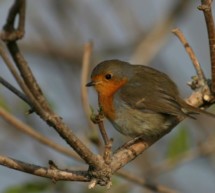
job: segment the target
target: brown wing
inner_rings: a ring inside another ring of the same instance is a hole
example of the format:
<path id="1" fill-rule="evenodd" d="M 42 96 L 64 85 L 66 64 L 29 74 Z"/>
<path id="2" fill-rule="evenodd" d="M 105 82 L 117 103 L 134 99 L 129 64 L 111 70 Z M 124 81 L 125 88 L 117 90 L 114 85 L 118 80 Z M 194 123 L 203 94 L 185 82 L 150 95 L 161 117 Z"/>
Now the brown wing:
<path id="1" fill-rule="evenodd" d="M 141 66 L 136 66 L 134 73 L 135 74 L 120 91 L 120 96 L 126 103 L 134 108 L 147 112 L 151 112 L 168 114 L 176 116 L 187 116 L 182 110 L 181 106 L 179 102 L 179 95 L 177 87 L 171 79 L 165 74 L 149 67 Z"/>

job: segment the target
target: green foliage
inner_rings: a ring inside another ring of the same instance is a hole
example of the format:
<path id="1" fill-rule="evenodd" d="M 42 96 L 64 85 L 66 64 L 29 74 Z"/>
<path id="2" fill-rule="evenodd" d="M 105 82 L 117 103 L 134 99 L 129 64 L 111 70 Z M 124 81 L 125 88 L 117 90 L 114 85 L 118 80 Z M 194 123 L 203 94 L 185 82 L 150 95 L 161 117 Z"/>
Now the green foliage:
<path id="1" fill-rule="evenodd" d="M 14 186 L 6 189 L 4 192 L 5 193 L 42 193 L 40 192 L 45 191 L 50 188 L 50 183 L 40 182 L 27 182 L 29 183 Z"/>
<path id="2" fill-rule="evenodd" d="M 182 128 L 178 129 L 178 131 L 174 137 L 170 140 L 167 151 L 167 158 L 174 159 L 175 159 L 182 154 L 189 150 L 189 135 L 188 130 L 187 128 L 183 126 Z"/>

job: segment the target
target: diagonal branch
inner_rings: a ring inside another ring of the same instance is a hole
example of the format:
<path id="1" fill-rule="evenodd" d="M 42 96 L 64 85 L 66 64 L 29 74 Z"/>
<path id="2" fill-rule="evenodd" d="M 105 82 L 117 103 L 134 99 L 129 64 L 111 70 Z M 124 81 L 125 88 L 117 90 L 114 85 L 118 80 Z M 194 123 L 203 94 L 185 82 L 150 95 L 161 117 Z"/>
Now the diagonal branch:
<path id="1" fill-rule="evenodd" d="M 184 35 L 180 29 L 176 28 L 177 29 L 173 29 L 172 31 L 178 38 L 184 46 L 184 47 L 190 58 L 196 71 L 197 77 L 198 78 L 194 77 L 191 82 L 188 82 L 188 84 L 194 91 L 190 97 L 185 101 L 189 104 L 193 106 L 201 106 L 205 101 L 209 103 L 213 101 L 214 100 L 214 96 L 213 96 L 209 87 L 207 79 L 205 77 L 204 73 L 198 60 L 192 48 L 189 44 Z"/>
<path id="2" fill-rule="evenodd" d="M 214 94 L 215 92 L 215 28 L 212 11 L 211 7 L 212 3 L 212 0 L 201 0 L 201 5 L 197 8 L 202 11 L 203 11 L 207 28 L 208 36 L 209 46 L 210 52 L 211 66 L 212 80 L 212 84 L 211 89 Z"/>
<path id="3" fill-rule="evenodd" d="M 0 83 L 8 89 L 13 93 L 16 95 L 30 106 L 33 107 L 30 101 L 22 92 L 17 89 L 11 84 L 2 77 L 0 75 Z"/>
<path id="4" fill-rule="evenodd" d="M 192 48 L 189 44 L 181 30 L 178 28 L 174 29 L 172 31 L 179 39 L 184 46 L 184 47 L 188 54 L 191 60 L 196 71 L 196 73 L 200 82 L 202 83 L 200 84 L 205 84 L 206 80 L 204 73 L 198 60 Z"/>
<path id="5" fill-rule="evenodd" d="M 40 166 L 27 163 L 17 160 L 4 156 L 0 155 L 0 165 L 6 166 L 6 167 L 20 171 L 38 176 L 39 176 L 52 179 L 52 180 L 57 181 L 63 180 L 66 181 L 80 181 L 85 182 L 90 181 L 90 179 L 87 172 L 85 171 L 76 171 L 62 170 L 55 168 L 48 168 Z"/>
<path id="6" fill-rule="evenodd" d="M 80 139 L 76 137 L 69 127 L 63 122 L 61 117 L 55 114 L 50 108 L 45 98 L 42 93 L 42 92 L 33 75 L 26 61 L 20 51 L 16 42 L 16 41 L 8 39 L 4 39 L 7 43 L 8 48 L 19 70 L 23 80 L 20 77 L 13 66 L 10 61 L 4 53 L 3 56 L 6 64 L 10 66 L 9 70 L 12 70 L 14 76 L 23 90 L 26 95 L 30 100 L 33 105 L 35 111 L 43 120 L 47 122 L 48 125 L 52 126 L 65 141 L 80 155 L 84 161 L 95 168 L 103 168 L 103 163 L 102 158 L 96 155 L 92 152 L 90 150 Z M 6 25 L 7 26 L 6 30 L 9 29 L 13 30 L 13 28 L 15 17 L 14 15 L 20 13 L 24 14 L 25 9 L 22 7 L 25 7 L 25 0 L 16 0 L 12 6 L 11 10 L 13 14 L 9 13 L 8 18 Z M 20 30 L 24 24 L 24 21 L 19 21 Z M 7 31 L 7 35 L 14 32 L 10 31 Z M 24 19 L 25 17 L 23 16 L 18 19 Z"/>
<path id="7" fill-rule="evenodd" d="M 4 30 L 2 34 L 1 35 L 1 39 L 7 42 L 8 41 L 15 41 L 20 39 L 24 36 L 25 18 L 26 0 L 15 0 L 14 3 L 9 12 L 6 23 L 3 28 Z M 19 14 L 19 20 L 17 30 L 15 27 L 15 20 L 18 14 Z"/>
<path id="8" fill-rule="evenodd" d="M 32 128 L 26 124 L 22 122 L 13 116 L 1 107 L 0 108 L 0 117 L 1 117 L 10 124 L 12 125 L 19 130 L 35 139 L 43 144 L 48 146 L 55 150 L 64 154 L 77 160 L 81 161 L 79 156 L 76 154 L 70 149 L 62 146 L 54 142 L 50 139 L 44 136 L 36 131 Z"/>
<path id="9" fill-rule="evenodd" d="M 170 189 L 171 188 L 166 187 L 163 185 L 155 184 L 148 182 L 144 179 L 140 177 L 138 177 L 135 175 L 134 175 L 130 172 L 123 170 L 121 170 L 117 172 L 117 175 L 126 179 L 137 184 L 139 184 L 139 185 L 149 189 L 149 190 L 161 193 L 178 193 L 178 191 Z"/>

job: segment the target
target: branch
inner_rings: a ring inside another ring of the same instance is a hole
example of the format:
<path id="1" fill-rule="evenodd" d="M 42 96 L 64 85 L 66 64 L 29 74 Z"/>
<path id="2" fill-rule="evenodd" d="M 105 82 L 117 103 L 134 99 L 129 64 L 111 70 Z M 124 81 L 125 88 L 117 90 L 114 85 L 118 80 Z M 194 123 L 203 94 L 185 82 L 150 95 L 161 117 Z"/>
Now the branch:
<path id="1" fill-rule="evenodd" d="M 83 107 L 84 110 L 89 123 L 90 128 L 94 129 L 93 128 L 93 125 L 91 121 L 89 119 L 91 111 L 90 108 L 88 97 L 87 87 L 85 86 L 87 82 L 89 73 L 90 61 L 92 52 L 92 48 L 93 46 L 92 42 L 89 42 L 84 45 L 84 51 L 82 64 L 81 79 L 81 95 Z"/>
<path id="2" fill-rule="evenodd" d="M 26 0 L 15 0 L 13 5 L 10 10 L 7 19 L 7 21 L 3 28 L 4 30 L 0 35 L 1 39 L 5 41 L 15 41 L 20 39 L 24 36 L 25 18 Z M 17 29 L 15 29 L 15 20 L 18 13 L 19 15 L 19 20 Z"/>
<path id="3" fill-rule="evenodd" d="M 210 136 L 205 140 L 204 140 L 205 142 L 201 144 L 200 143 L 198 147 L 195 147 L 189 150 L 184 152 L 173 158 L 169 158 L 148 170 L 147 172 L 153 173 L 154 175 L 159 174 L 159 175 L 165 172 L 165 173 L 170 171 L 170 170 L 175 168 L 176 166 L 180 164 L 180 165 L 198 158 L 201 156 L 211 156 L 214 154 L 215 150 L 215 138 L 214 136 Z"/>
<path id="4" fill-rule="evenodd" d="M 22 90 L 23 90 L 27 97 L 29 97 L 30 103 L 32 102 L 30 101 L 34 101 L 34 98 L 30 91 L 27 87 L 24 82 L 20 76 L 17 71 L 7 54 L 4 50 L 2 45 L 0 42 L 0 54 L 3 60 L 10 71 L 19 85 Z M 34 104 L 31 105 L 38 106 L 37 100 L 36 103 L 35 101 Z"/>
<path id="5" fill-rule="evenodd" d="M 44 120 L 58 132 L 58 133 L 82 158 L 87 163 L 95 168 L 100 168 L 98 169 L 104 168 L 103 163 L 101 157 L 94 154 L 84 145 L 82 141 L 77 138 L 66 124 L 62 122 L 62 119 L 51 110 L 45 98 L 42 93 L 42 92 L 33 75 L 26 61 L 20 51 L 16 42 L 13 40 L 8 39 L 9 42 L 7 44 L 9 50 L 22 76 L 24 83 L 9 60 L 5 60 L 5 62 L 8 66 L 10 63 L 10 70 L 13 70 L 13 74 L 22 88 L 26 95 L 31 101 L 35 110 L 42 119 Z M 13 14 L 9 13 L 7 22 L 5 26 L 8 26 L 4 30 L 12 29 L 15 22 L 15 12 L 24 14 L 25 1 L 24 0 L 16 0 L 12 6 L 11 10 L 13 10 Z M 22 24 L 23 26 L 24 21 L 19 21 L 20 29 Z M 8 31 L 5 34 L 13 33 L 14 32 Z M 18 19 L 24 19 L 25 17 L 23 16 Z M 18 1 L 21 3 L 17 4 Z M 2 55 L 5 59 L 4 55 Z"/>
<path id="6" fill-rule="evenodd" d="M 204 73 L 196 56 L 192 48 L 189 44 L 185 37 L 181 31 L 180 29 L 176 28 L 177 29 L 173 29 L 172 31 L 179 39 L 184 46 L 184 47 L 188 54 L 193 64 L 197 74 L 199 81 L 203 84 L 205 84 L 206 80 L 205 75 L 204 77 Z"/>
<path id="7" fill-rule="evenodd" d="M 144 179 L 140 178 L 142 177 L 138 177 L 135 175 L 131 174 L 131 172 L 128 172 L 124 170 L 121 170 L 117 172 L 117 175 L 126 179 L 139 185 L 149 189 L 149 190 L 161 193 L 177 193 L 177 191 L 175 190 L 173 190 L 169 188 L 162 185 L 159 185 L 148 182 Z"/>
<path id="8" fill-rule="evenodd" d="M 0 83 L 8 89 L 13 93 L 16 95 L 30 106 L 33 107 L 29 99 L 21 92 L 12 85 L 2 77 L 0 75 Z"/>
<path id="9" fill-rule="evenodd" d="M 130 63 L 135 64 L 149 65 L 150 61 L 152 61 L 152 60 L 162 48 L 167 40 L 167 36 L 169 35 L 169 31 L 174 23 L 180 16 L 184 14 L 184 10 L 189 6 L 190 1 L 185 0 L 181 0 L 177 2 L 173 8 L 168 14 L 165 19 L 161 21 L 159 20 L 152 28 L 148 33 L 136 41 L 135 48 L 132 50 L 135 50 L 130 60 Z"/>
<path id="10" fill-rule="evenodd" d="M 184 35 L 181 31 L 180 29 L 176 28 L 177 29 L 173 29 L 172 31 L 178 38 L 184 46 L 185 49 L 191 60 L 196 71 L 197 77 L 198 78 L 193 78 L 193 80 L 187 84 L 195 91 L 191 95 L 188 100 L 187 98 L 186 101 L 187 103 L 193 106 L 201 106 L 205 101 L 207 102 L 211 102 L 214 98 L 214 97 L 211 93 L 211 91 L 209 87 L 203 71 L 199 62 L 192 48 L 189 44 Z"/>
<path id="11" fill-rule="evenodd" d="M 209 44 L 210 52 L 211 65 L 212 81 L 211 89 L 214 94 L 215 92 L 215 28 L 212 11 L 211 7 L 212 3 L 212 0 L 201 0 L 201 5 L 197 8 L 202 11 L 203 11 L 207 28 Z"/>
<path id="12" fill-rule="evenodd" d="M 6 167 L 20 171 L 34 175 L 52 179 L 54 181 L 62 181 L 60 180 L 69 181 L 80 181 L 85 182 L 90 181 L 90 179 L 87 172 L 85 171 L 74 171 L 64 170 L 60 170 L 56 168 L 48 168 L 40 166 L 27 163 L 20 161 L 4 156 L 0 155 L 0 165 L 2 165 Z"/>
<path id="13" fill-rule="evenodd" d="M 13 116 L 1 107 L 0 108 L 0 117 L 1 117 L 10 124 L 12 125 L 19 130 L 33 138 L 45 145 L 46 145 L 57 151 L 62 153 L 68 156 L 80 161 L 80 157 L 68 148 L 66 148 L 54 142 L 50 139 L 44 136 L 37 132 L 32 128 L 26 124 L 22 122 Z"/>
<path id="14" fill-rule="evenodd" d="M 26 134 L 45 145 L 46 145 L 57 151 L 75 159 L 76 160 L 81 161 L 80 157 L 75 154 L 74 152 L 69 149 L 62 146 L 56 143 L 44 136 L 37 132 L 32 128 L 24 123 L 17 119 L 9 113 L 2 108 L 0 106 L 0 117 L 4 118 L 8 123 L 12 125 L 16 128 L 22 132 Z M 122 170 L 117 172 L 117 175 L 125 179 L 133 182 L 146 188 L 148 188 L 156 191 L 162 193 L 170 193 L 175 191 L 171 191 L 169 188 L 162 186 L 164 185 L 156 185 L 148 184 L 145 180 L 141 178 L 135 177 L 137 175 L 132 175 L 129 171 L 129 173 L 124 170 Z"/>

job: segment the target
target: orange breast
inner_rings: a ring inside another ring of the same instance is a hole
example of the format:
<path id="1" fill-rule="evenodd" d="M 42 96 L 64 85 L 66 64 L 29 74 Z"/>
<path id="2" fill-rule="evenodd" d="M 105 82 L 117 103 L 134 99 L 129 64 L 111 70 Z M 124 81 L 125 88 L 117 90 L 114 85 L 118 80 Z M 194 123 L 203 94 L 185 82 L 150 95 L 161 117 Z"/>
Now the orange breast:
<path id="1" fill-rule="evenodd" d="M 102 109 L 103 112 L 105 116 L 109 119 L 113 120 L 115 119 L 115 115 L 113 101 L 113 96 L 114 95 L 110 96 L 99 95 L 99 104 Z"/>
<path id="2" fill-rule="evenodd" d="M 99 101 L 100 107 L 101 107 L 104 114 L 108 119 L 114 120 L 115 118 L 115 111 L 113 103 L 113 100 L 114 94 L 128 81 L 124 79 L 125 80 L 118 81 L 114 83 L 113 82 L 106 85 L 101 86 L 98 90 L 99 96 Z"/>

